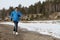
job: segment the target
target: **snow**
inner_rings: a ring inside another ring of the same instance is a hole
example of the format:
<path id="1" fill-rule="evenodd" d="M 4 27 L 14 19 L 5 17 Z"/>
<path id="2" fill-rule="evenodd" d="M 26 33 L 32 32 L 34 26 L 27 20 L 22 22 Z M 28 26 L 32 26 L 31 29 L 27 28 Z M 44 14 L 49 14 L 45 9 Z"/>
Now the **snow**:
<path id="1" fill-rule="evenodd" d="M 37 32 L 41 34 L 50 35 L 57 38 L 60 38 L 60 20 L 56 21 L 55 19 L 54 21 L 53 20 L 49 21 L 27 21 L 32 23 L 25 23 L 19 22 L 18 26 L 21 28 L 23 28 L 29 31 L 33 31 Z M 14 23 L 12 22 L 0 22 L 0 24 L 13 25 L 14 27 Z"/>

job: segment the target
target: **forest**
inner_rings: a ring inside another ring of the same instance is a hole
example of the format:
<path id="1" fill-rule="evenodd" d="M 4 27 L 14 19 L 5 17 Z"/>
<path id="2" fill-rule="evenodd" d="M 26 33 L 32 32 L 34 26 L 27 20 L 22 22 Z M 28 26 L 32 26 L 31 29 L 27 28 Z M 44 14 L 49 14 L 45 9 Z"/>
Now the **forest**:
<path id="1" fill-rule="evenodd" d="M 24 16 L 20 19 L 23 20 L 51 20 L 60 19 L 60 14 L 59 16 L 60 12 L 60 0 L 56 0 L 52 1 L 44 1 L 42 4 L 40 1 L 34 4 L 35 5 L 31 5 L 28 7 L 22 7 L 22 5 L 20 3 L 18 6 L 19 11 L 21 11 L 23 15 Z M 4 9 L 0 10 L 0 20 L 9 20 L 9 16 L 10 14 L 14 9 L 14 7 L 10 7 L 9 9 L 2 8 Z"/>

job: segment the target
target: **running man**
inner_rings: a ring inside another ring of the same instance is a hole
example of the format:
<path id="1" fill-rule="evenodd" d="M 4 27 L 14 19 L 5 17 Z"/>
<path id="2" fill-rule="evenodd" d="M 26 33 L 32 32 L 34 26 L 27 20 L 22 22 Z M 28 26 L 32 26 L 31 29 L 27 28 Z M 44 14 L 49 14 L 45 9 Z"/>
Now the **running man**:
<path id="1" fill-rule="evenodd" d="M 13 34 L 19 35 L 18 34 L 18 22 L 19 22 L 22 15 L 20 14 L 22 14 L 18 9 L 18 8 L 17 6 L 14 10 L 13 12 L 12 10 L 10 17 L 11 21 L 13 21 L 15 25 L 13 30 Z"/>

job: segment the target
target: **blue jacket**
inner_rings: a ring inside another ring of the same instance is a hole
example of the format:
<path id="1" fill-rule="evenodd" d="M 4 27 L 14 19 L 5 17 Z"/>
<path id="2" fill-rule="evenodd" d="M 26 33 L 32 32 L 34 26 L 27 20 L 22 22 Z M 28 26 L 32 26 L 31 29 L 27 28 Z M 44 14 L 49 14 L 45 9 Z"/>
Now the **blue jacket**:
<path id="1" fill-rule="evenodd" d="M 12 11 L 10 17 L 12 20 L 13 21 L 19 22 L 17 21 L 19 21 L 21 16 L 22 16 L 22 13 L 19 11 L 14 11 L 16 10 Z"/>

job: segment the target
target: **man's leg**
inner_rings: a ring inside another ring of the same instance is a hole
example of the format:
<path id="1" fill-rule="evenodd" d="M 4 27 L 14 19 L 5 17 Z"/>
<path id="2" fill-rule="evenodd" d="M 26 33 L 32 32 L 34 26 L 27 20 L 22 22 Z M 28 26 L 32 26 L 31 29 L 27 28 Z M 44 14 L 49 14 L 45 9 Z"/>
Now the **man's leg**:
<path id="1" fill-rule="evenodd" d="M 18 22 L 14 21 L 15 26 L 14 27 L 13 34 L 17 33 L 16 34 L 17 36 L 18 34 L 17 30 L 18 32 Z"/>
<path id="2" fill-rule="evenodd" d="M 13 31 L 16 31 L 16 22 L 14 20 L 14 27 Z"/>
<path id="3" fill-rule="evenodd" d="M 18 29 L 18 22 L 16 22 L 16 28 L 15 29 L 16 35 L 18 35 L 18 31 L 17 33 Z"/>
<path id="4" fill-rule="evenodd" d="M 13 21 L 14 23 L 14 25 L 13 34 L 17 33 L 16 32 L 16 23 L 17 22 Z"/>
<path id="5" fill-rule="evenodd" d="M 18 22 L 16 22 L 16 33 L 18 30 Z"/>

